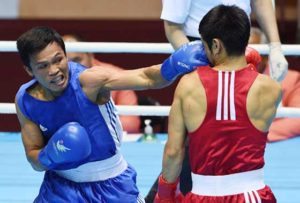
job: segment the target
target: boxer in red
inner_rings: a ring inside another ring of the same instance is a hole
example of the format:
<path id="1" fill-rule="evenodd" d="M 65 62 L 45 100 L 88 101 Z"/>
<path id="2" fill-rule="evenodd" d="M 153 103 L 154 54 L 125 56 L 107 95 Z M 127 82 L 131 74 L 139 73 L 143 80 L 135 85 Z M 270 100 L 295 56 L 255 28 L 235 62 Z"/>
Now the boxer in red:
<path id="1" fill-rule="evenodd" d="M 155 199 L 156 203 L 164 202 L 213 203 L 254 203 L 263 202 L 274 203 L 276 200 L 270 188 L 265 185 L 263 175 L 264 155 L 269 127 L 275 116 L 277 107 L 281 98 L 281 89 L 279 84 L 266 75 L 259 74 L 253 64 L 248 64 L 244 55 L 250 32 L 250 23 L 245 12 L 236 6 L 230 6 L 220 5 L 209 11 L 200 22 L 199 30 L 209 61 L 213 66 L 202 67 L 191 73 L 181 78 L 176 90 L 169 118 L 168 139 L 164 150 L 162 174 L 159 179 L 158 192 Z M 188 131 L 190 164 L 192 172 L 192 191 L 184 197 L 178 192 L 178 181 L 185 149 L 186 131 Z"/>

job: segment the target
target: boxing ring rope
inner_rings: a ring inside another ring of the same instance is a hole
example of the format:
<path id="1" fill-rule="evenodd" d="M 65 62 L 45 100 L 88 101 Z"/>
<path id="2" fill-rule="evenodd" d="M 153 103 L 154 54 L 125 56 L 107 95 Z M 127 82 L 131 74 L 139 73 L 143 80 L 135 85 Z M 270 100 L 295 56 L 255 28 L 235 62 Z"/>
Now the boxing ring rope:
<path id="1" fill-rule="evenodd" d="M 66 47 L 67 51 L 72 52 L 82 52 L 105 53 L 129 53 L 164 54 L 171 54 L 174 50 L 169 43 L 137 43 L 115 42 L 66 42 Z M 120 115 L 130 115 L 153 116 L 169 116 L 170 106 L 116 106 Z M 279 107 L 276 116 L 277 118 L 281 117 L 300 118 L 300 108 L 284 107 Z M 0 41 L 0 52 L 17 52 L 16 41 Z M 300 45 L 293 45 L 283 44 L 282 47 L 283 53 L 286 55 L 300 55 Z M 16 112 L 15 107 L 13 103 L 0 103 L 0 114 L 15 114 Z M 260 52 L 260 54 L 269 54 L 269 49 L 268 45 L 256 44 L 248 45 L 254 48 Z"/>
<path id="2" fill-rule="evenodd" d="M 143 105 L 138 106 L 120 105 L 116 105 L 116 107 L 120 115 L 129 115 L 150 116 L 169 116 L 170 106 L 141 106 Z M 283 117 L 296 118 L 300 118 L 300 108 L 285 107 L 281 107 L 277 109 L 277 111 L 276 118 Z M 16 112 L 15 105 L 12 103 L 0 103 L 0 113 L 3 114 L 15 114 Z"/>
<path id="3" fill-rule="evenodd" d="M 82 52 L 105 53 L 138 53 L 159 54 L 171 54 L 174 50 L 169 43 L 142 43 L 110 42 L 66 42 L 66 47 L 67 51 L 72 52 Z M 283 53 L 286 55 L 300 55 L 300 49 L 299 45 L 287 44 L 283 44 L 282 47 Z M 15 41 L 0 41 L 0 52 L 16 52 L 17 50 Z M 262 54 L 269 54 L 269 49 L 268 45 L 264 44 L 252 44 L 248 46 L 255 48 Z"/>

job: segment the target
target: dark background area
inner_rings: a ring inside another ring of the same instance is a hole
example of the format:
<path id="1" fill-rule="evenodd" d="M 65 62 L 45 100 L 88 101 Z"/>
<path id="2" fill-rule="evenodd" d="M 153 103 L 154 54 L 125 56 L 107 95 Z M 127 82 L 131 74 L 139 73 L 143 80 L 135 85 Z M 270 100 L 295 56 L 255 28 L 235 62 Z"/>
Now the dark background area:
<path id="1" fill-rule="evenodd" d="M 61 34 L 76 33 L 82 36 L 89 41 L 94 42 L 167 42 L 164 32 L 162 21 L 158 20 L 46 20 L 0 20 L 0 38 L 2 41 L 6 40 L 15 41 L 20 34 L 35 26 L 49 26 L 55 29 Z M 0 102 L 13 103 L 15 95 L 20 85 L 30 79 L 22 68 L 22 64 L 16 52 L 0 52 L 1 69 L 0 84 Z M 111 63 L 126 69 L 132 69 L 162 63 L 164 59 L 169 56 L 166 54 L 96 54 L 96 58 L 101 61 Z M 138 97 L 149 96 L 160 102 L 161 105 L 170 105 L 173 97 L 174 90 L 176 86 L 176 81 L 174 84 L 164 89 L 157 90 L 137 91 Z M 292 21 L 282 22 L 280 20 L 279 25 L 280 34 L 283 44 L 295 44 L 296 40 L 297 22 Z M 0 114 L 0 131 L 19 131 L 19 125 L 17 121 L 16 115 Z M 290 69 L 300 70 L 300 61 L 298 57 L 287 57 Z M 254 26 L 257 23 L 253 22 Z"/>

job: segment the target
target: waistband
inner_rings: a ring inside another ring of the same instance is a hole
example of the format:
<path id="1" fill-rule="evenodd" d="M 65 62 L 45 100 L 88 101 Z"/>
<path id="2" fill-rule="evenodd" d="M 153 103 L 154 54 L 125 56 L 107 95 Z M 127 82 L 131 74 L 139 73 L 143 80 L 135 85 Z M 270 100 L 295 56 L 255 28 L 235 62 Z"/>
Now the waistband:
<path id="1" fill-rule="evenodd" d="M 128 164 L 120 153 L 117 153 L 117 154 L 110 158 L 104 160 L 86 163 L 76 168 L 67 170 L 59 170 L 55 171 L 58 175 L 69 180 L 76 182 L 89 182 L 102 181 L 115 177 L 119 175 L 124 171 L 125 171 L 128 166 Z"/>
<path id="2" fill-rule="evenodd" d="M 198 195 L 207 196 L 223 196 L 239 194 L 244 193 L 250 191 L 255 191 L 261 189 L 265 187 L 263 169 L 255 170 L 244 172 L 227 175 L 217 176 L 212 176 L 200 175 L 192 173 L 192 177 L 193 185 L 191 192 Z"/>

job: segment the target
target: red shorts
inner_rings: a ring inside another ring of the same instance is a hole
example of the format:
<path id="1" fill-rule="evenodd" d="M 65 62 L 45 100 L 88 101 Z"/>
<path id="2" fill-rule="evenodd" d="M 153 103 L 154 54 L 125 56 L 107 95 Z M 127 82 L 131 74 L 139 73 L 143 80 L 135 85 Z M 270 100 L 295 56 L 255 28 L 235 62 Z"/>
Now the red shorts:
<path id="1" fill-rule="evenodd" d="M 263 187 L 265 188 L 259 190 L 250 192 L 233 195 L 223 196 L 203 196 L 195 194 L 194 194 L 190 192 L 184 197 L 183 203 L 261 203 L 275 203 L 277 202 L 275 197 L 271 190 L 268 186 Z"/>

